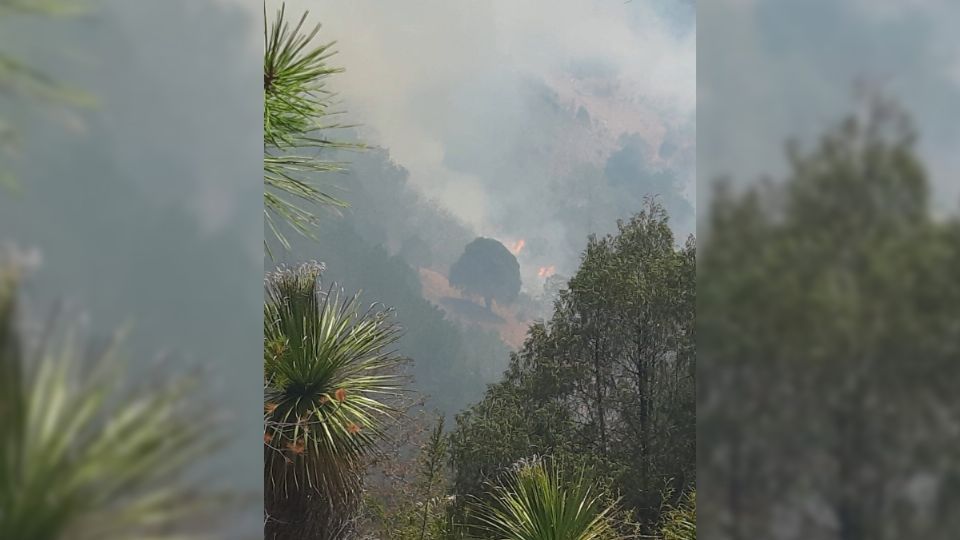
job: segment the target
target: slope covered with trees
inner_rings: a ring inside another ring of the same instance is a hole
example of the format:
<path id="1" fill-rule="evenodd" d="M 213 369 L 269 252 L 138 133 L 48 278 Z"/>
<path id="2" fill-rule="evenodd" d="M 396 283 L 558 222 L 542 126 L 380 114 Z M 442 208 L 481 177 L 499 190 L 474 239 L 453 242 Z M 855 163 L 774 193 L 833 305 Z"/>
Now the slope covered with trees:
<path id="1" fill-rule="evenodd" d="M 447 320 L 442 311 L 424 299 L 417 267 L 450 268 L 451 283 L 497 302 L 509 302 L 518 294 L 520 275 L 516 258 L 497 240 L 473 238 L 468 229 L 420 198 L 406 183 L 406 173 L 390 162 L 385 150 L 355 155 L 351 206 L 339 211 L 340 199 L 317 199 L 318 186 L 309 186 L 299 195 L 266 182 L 266 194 L 279 190 L 308 204 L 329 203 L 308 213 L 271 210 L 277 216 L 269 265 L 285 260 L 290 266 L 268 273 L 264 318 L 264 478 L 267 489 L 266 535 L 270 538 L 441 540 L 476 538 L 607 540 L 670 532 L 672 538 L 690 539 L 695 457 L 693 323 L 695 247 L 692 239 L 678 246 L 662 206 L 649 200 L 642 212 L 618 224 L 617 233 L 589 240 L 576 275 L 559 291 L 551 320 L 533 325 L 521 351 L 511 355 L 503 379 L 482 392 L 483 382 L 496 380 L 508 353 L 497 337 Z M 318 86 L 308 79 L 336 73 L 322 65 L 327 58 L 288 36 L 292 49 L 286 74 L 302 85 L 264 87 L 302 92 Z M 424 391 L 447 414 L 466 408 L 451 435 L 443 429 L 443 413 L 431 430 L 409 405 L 408 397 Z M 409 357 L 416 384 L 402 386 L 401 357 Z M 303 114 L 324 117 L 324 109 L 311 101 L 286 100 L 304 105 Z M 339 301 L 339 286 L 354 290 L 365 284 L 356 301 Z M 265 140 L 265 163 L 277 159 L 280 146 Z M 303 133 L 320 124 L 309 122 L 286 125 Z M 309 174 L 301 178 L 284 177 L 288 187 L 312 180 Z M 283 226 L 304 234 L 286 236 Z M 314 257 L 324 264 L 300 262 Z M 478 250 L 479 262 L 468 260 Z"/>
<path id="2" fill-rule="evenodd" d="M 678 250 L 663 209 L 652 203 L 645 211 L 620 224 L 618 234 L 589 240 L 580 268 L 561 293 L 551 320 L 532 326 L 523 349 L 513 355 L 503 381 L 491 386 L 482 401 L 458 416 L 452 451 L 455 490 L 459 497 L 483 497 L 488 483 L 518 460 L 536 455 L 551 455 L 571 466 L 589 469 L 614 493 L 620 493 L 623 504 L 648 532 L 659 520 L 663 492 L 679 497 L 695 483 L 695 360 L 693 334 L 695 287 L 695 247 L 692 240 Z"/>

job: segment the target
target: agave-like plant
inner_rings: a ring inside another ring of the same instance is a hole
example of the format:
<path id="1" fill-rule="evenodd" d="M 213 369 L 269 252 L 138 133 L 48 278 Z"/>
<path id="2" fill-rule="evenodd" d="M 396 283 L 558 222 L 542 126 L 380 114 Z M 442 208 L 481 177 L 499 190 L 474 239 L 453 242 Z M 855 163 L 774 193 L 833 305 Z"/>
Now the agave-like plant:
<path id="1" fill-rule="evenodd" d="M 278 225 L 277 218 L 291 226 L 301 234 L 310 235 L 316 220 L 314 213 L 307 205 L 345 207 L 346 203 L 316 185 L 316 174 L 343 170 L 343 164 L 318 155 L 335 149 L 356 148 L 360 145 L 331 140 L 328 135 L 331 129 L 347 127 L 331 120 L 337 113 L 334 109 L 334 94 L 325 84 L 331 76 L 344 70 L 327 64 L 333 53 L 333 43 L 314 43 L 320 28 L 319 24 L 308 30 L 304 27 L 308 14 L 304 13 L 296 24 L 291 26 L 285 17 L 285 6 L 281 6 L 272 22 L 267 23 L 266 1 L 264 7 L 264 178 L 265 186 L 264 203 L 265 221 L 273 234 L 286 249 L 289 244 Z"/>
<path id="2" fill-rule="evenodd" d="M 617 504 L 609 501 L 602 491 L 589 481 L 582 472 L 574 478 L 567 478 L 557 464 L 537 459 L 518 464 L 490 494 L 491 501 L 477 504 L 474 511 L 480 525 L 478 529 L 484 537 L 499 540 L 611 540 L 617 538 L 613 520 Z"/>
<path id="3" fill-rule="evenodd" d="M 264 314 L 264 340 L 265 398 L 264 417 L 266 515 L 266 538 L 296 538 L 343 539 L 359 510 L 364 460 L 375 451 L 400 390 L 399 368 L 403 359 L 392 349 L 400 334 L 390 310 L 376 308 L 361 309 L 358 296 L 346 297 L 334 287 L 325 291 L 320 288 L 321 265 L 312 262 L 292 269 L 282 268 L 267 275 Z"/>
<path id="4" fill-rule="evenodd" d="M 37 346 L 26 346 L 15 324 L 15 282 L 9 271 L 0 269 L 0 470 L 0 534 L 2 538 L 40 540 L 87 540 L 192 538 L 181 525 L 201 523 L 220 507 L 214 498 L 202 496 L 198 486 L 187 480 L 187 471 L 209 451 L 208 425 L 188 407 L 187 384 L 130 388 L 120 392 L 122 361 L 114 345 L 86 358 L 76 334 L 65 332 L 46 336 Z"/>
<path id="5" fill-rule="evenodd" d="M 663 522 L 661 526 L 661 533 L 664 540 L 696 540 L 696 491 L 691 489 L 683 498 L 681 504 L 674 508 L 670 508 L 664 515 Z"/>

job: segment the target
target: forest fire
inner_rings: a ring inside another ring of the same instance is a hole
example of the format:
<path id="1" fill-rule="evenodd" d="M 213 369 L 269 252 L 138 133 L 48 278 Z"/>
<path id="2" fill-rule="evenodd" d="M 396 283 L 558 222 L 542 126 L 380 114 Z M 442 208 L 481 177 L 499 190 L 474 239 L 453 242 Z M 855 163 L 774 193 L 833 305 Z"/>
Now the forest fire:
<path id="1" fill-rule="evenodd" d="M 538 273 L 539 278 L 547 278 L 555 274 L 555 267 L 552 265 L 548 266 L 544 266 L 539 268 Z"/>
<path id="2" fill-rule="evenodd" d="M 508 249 L 514 256 L 518 256 L 523 249 L 525 245 L 525 239 L 520 239 L 515 242 L 511 243 Z"/>

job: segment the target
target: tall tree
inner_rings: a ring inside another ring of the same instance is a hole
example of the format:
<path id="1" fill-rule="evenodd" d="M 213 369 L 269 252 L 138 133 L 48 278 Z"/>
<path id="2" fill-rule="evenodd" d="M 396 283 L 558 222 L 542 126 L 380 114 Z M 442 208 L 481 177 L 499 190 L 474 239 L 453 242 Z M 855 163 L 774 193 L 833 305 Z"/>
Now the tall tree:
<path id="1" fill-rule="evenodd" d="M 676 245 L 663 208 L 651 201 L 645 210 L 619 226 L 618 234 L 589 240 L 579 269 L 557 300 L 552 320 L 532 326 L 523 348 L 513 356 L 503 381 L 491 387 L 482 402 L 459 416 L 453 447 L 457 495 L 483 496 L 482 486 L 517 460 L 537 453 L 561 456 L 567 462 L 590 468 L 623 496 L 624 506 L 638 517 L 650 534 L 657 529 L 664 491 L 680 494 L 695 481 L 693 300 L 695 295 L 695 256 L 692 238 L 683 248 Z"/>
<path id="2" fill-rule="evenodd" d="M 960 468 L 957 431 L 947 428 L 960 414 L 953 389 L 960 380 L 960 278 L 955 269 L 960 257 L 960 228 L 955 217 L 937 220 L 930 211 L 928 179 L 914 149 L 914 136 L 901 112 L 880 102 L 863 115 L 853 116 L 831 130 L 811 149 L 790 148 L 790 173 L 782 183 L 753 187 L 740 194 L 721 186 L 710 204 L 710 227 L 701 258 L 698 328 L 701 360 L 698 405 L 702 522 L 728 539 L 796 537 L 851 540 L 954 537 L 954 516 L 940 510 L 960 503 L 957 491 L 949 488 Z"/>

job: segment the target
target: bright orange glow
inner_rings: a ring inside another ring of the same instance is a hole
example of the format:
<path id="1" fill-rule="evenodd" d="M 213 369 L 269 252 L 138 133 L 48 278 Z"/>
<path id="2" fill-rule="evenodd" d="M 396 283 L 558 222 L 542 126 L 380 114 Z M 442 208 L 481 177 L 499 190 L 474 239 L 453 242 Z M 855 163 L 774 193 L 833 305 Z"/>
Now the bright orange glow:
<path id="1" fill-rule="evenodd" d="M 520 254 L 523 249 L 525 245 L 525 239 L 520 239 L 511 244 L 508 249 L 516 256 Z"/>
<path id="2" fill-rule="evenodd" d="M 555 267 L 552 265 L 548 266 L 540 267 L 538 271 L 538 276 L 541 278 L 546 278 L 552 276 L 555 272 Z"/>

